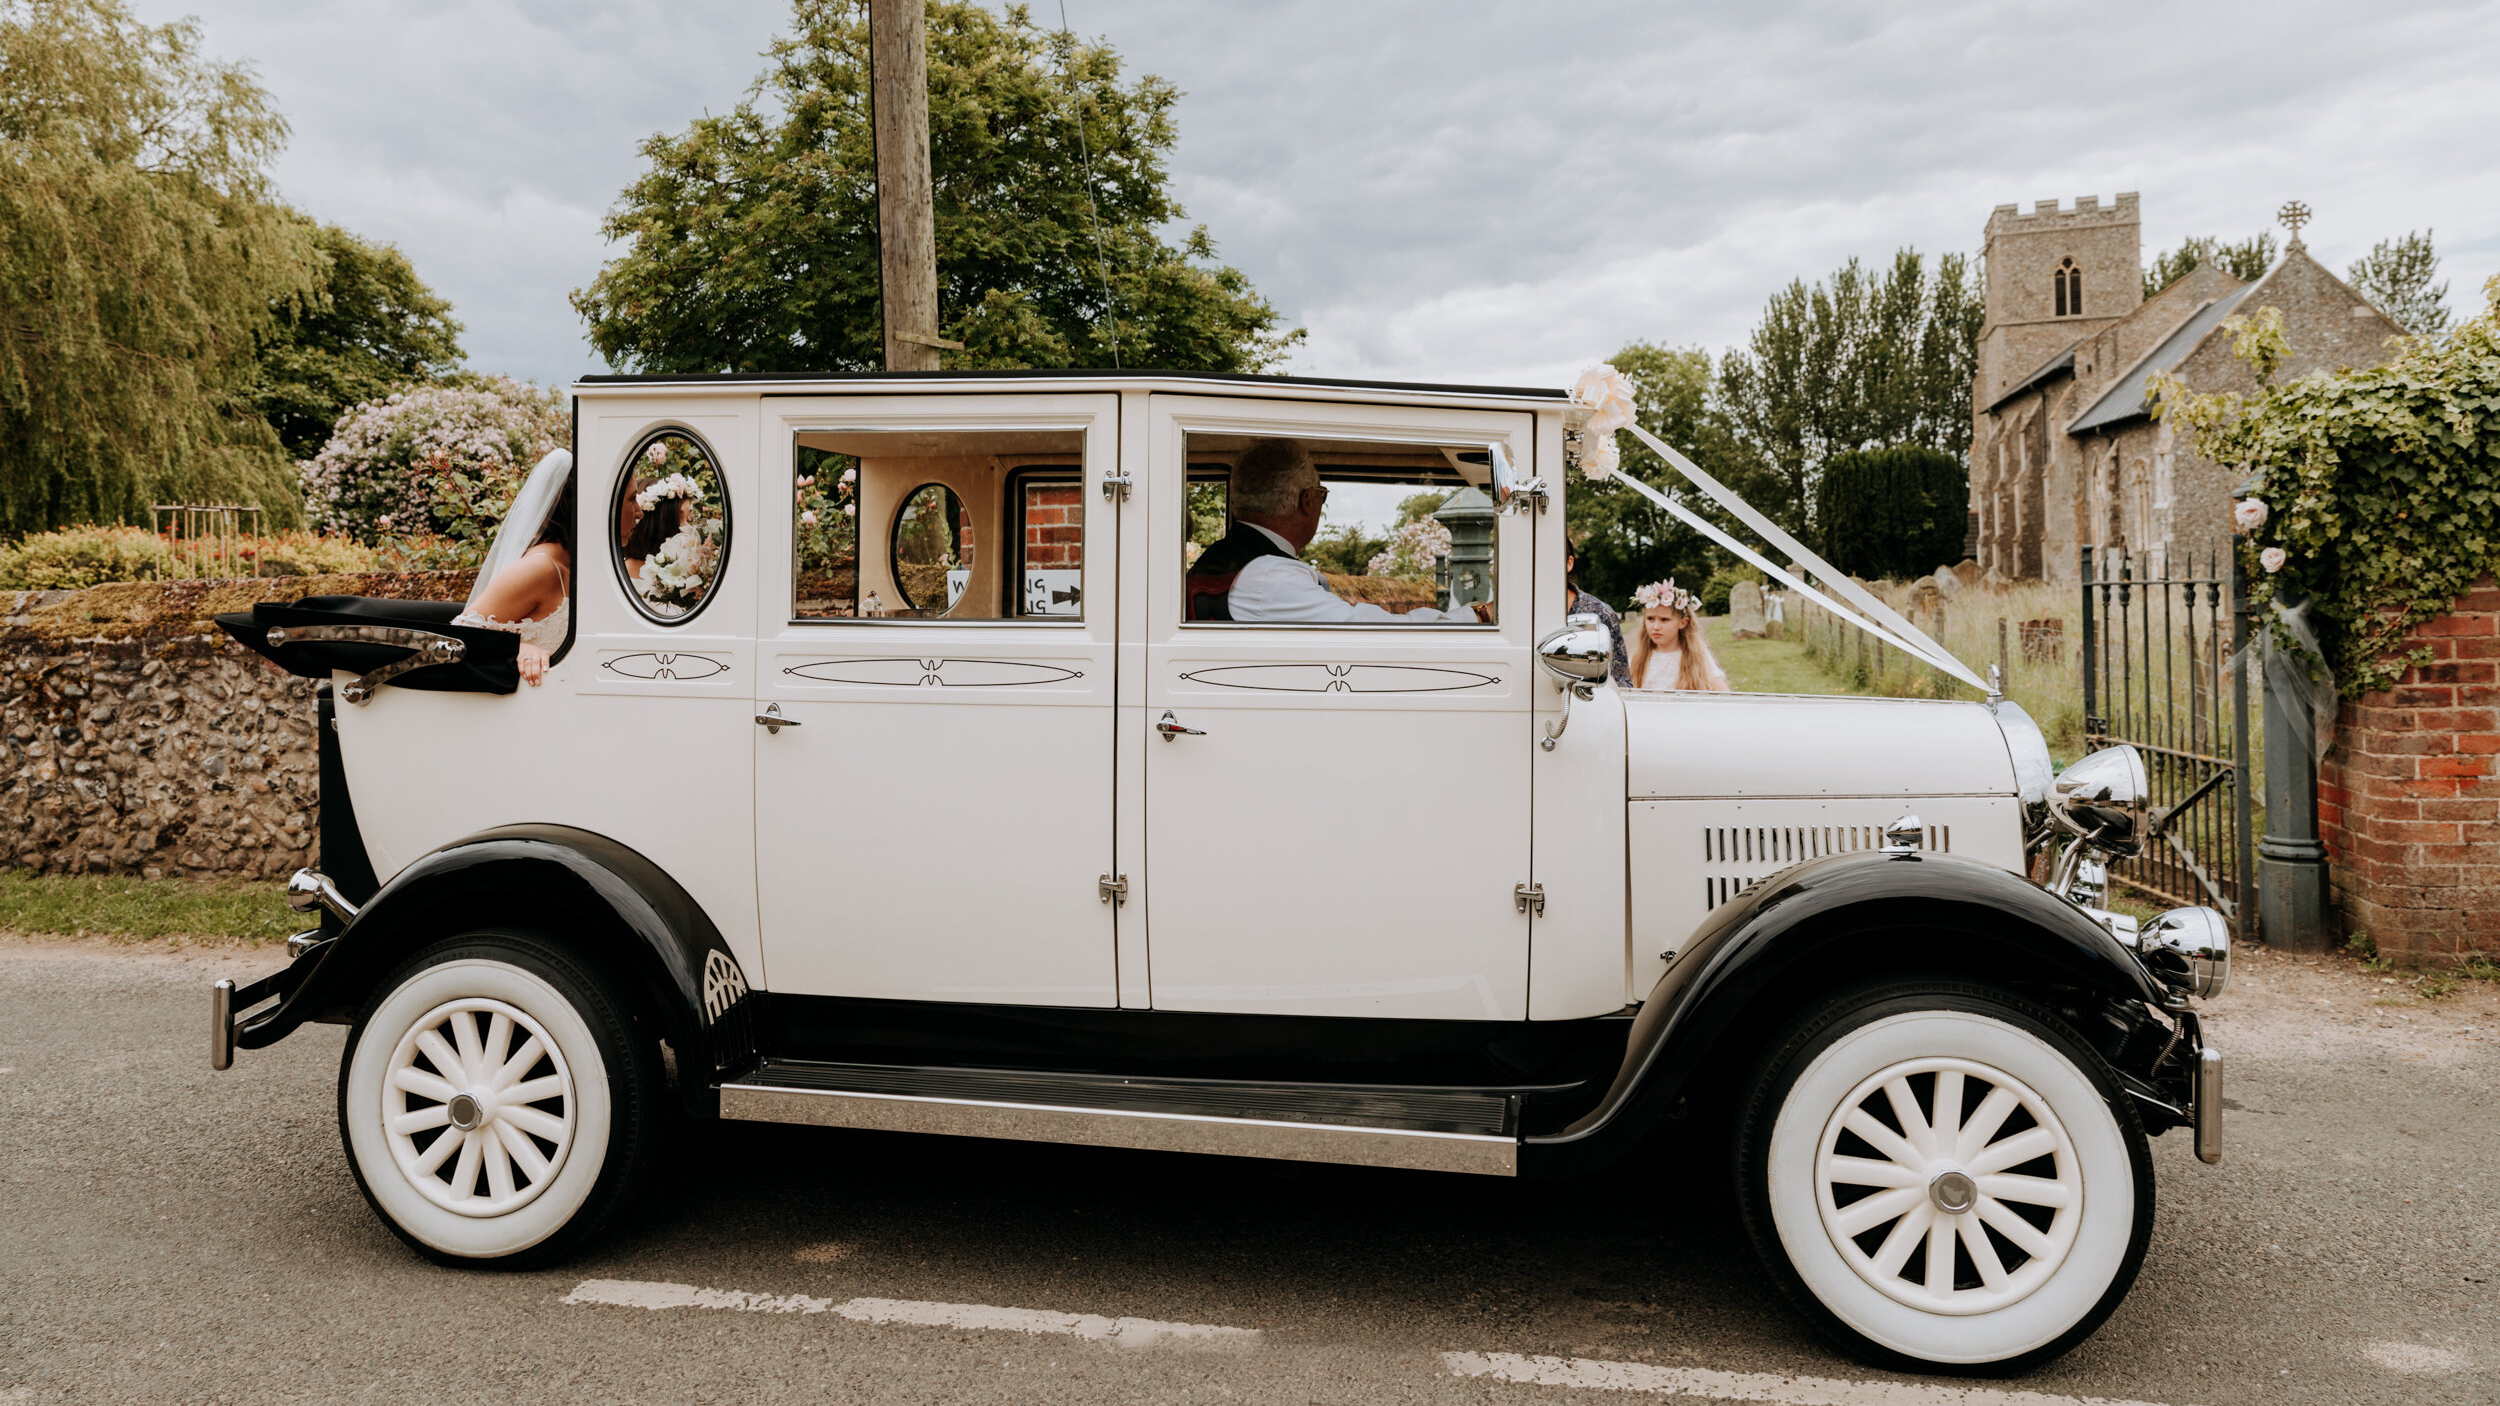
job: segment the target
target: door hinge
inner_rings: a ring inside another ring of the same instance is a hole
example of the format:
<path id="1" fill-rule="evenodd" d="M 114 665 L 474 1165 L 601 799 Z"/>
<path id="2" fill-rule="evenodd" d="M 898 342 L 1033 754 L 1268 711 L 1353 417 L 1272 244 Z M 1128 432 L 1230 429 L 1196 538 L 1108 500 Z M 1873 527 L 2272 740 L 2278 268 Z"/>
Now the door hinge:
<path id="1" fill-rule="evenodd" d="M 1523 883 L 1516 886 L 1514 890 L 1515 911 L 1542 916 L 1545 910 L 1546 896 L 1541 884 Z"/>
<path id="2" fill-rule="evenodd" d="M 1099 901 L 1124 907 L 1129 889 L 1129 883 L 1125 875 L 1103 874 L 1098 881 Z"/>
<path id="3" fill-rule="evenodd" d="M 1135 482 L 1131 475 L 1124 473 L 1111 473 L 1105 475 L 1100 483 L 1104 498 L 1108 501 L 1126 501 Z"/>

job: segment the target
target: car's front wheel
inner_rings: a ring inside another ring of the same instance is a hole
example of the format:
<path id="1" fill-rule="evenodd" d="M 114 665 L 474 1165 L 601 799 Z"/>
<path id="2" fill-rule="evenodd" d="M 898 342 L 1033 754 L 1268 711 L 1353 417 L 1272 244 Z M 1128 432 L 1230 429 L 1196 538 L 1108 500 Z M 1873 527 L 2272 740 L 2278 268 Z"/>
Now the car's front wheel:
<path id="1" fill-rule="evenodd" d="M 1745 1100 L 1738 1141 L 1739 1195 L 1756 1248 L 1794 1300 L 1842 1343 L 1883 1364 L 2017 1371 L 2065 1352 L 2092 1332 L 2127 1292 L 2145 1255 L 2155 1208 L 2150 1158 L 2141 1124 L 2102 1062 L 2051 1014 L 2010 993 L 1948 981 L 1888 984 L 1840 994 L 1792 1026 L 1759 1067 Z"/>
<path id="2" fill-rule="evenodd" d="M 557 1259 L 595 1233 L 634 1194 L 647 1171 L 662 1086 L 654 1052 L 635 1039 L 629 1007 L 613 982 L 554 943 L 527 933 L 478 933 L 437 944 L 419 953 L 383 984 L 350 1036 L 342 1063 L 339 1107 L 343 1140 L 360 1188 L 389 1226 L 417 1251 L 439 1261 L 519 1267 Z"/>

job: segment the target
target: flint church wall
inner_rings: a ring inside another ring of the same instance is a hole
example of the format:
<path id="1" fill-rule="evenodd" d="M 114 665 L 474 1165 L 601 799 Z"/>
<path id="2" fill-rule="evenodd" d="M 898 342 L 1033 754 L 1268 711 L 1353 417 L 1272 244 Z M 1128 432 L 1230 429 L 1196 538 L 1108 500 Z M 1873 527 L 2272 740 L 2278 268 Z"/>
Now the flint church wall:
<path id="1" fill-rule="evenodd" d="M 82 590 L 0 594 L 0 863 L 42 872 L 272 879 L 319 860 L 314 682 L 290 677 L 227 638 L 210 617 L 261 601 L 344 594 L 437 600 L 465 598 L 471 573 L 433 572 L 108 585 Z"/>

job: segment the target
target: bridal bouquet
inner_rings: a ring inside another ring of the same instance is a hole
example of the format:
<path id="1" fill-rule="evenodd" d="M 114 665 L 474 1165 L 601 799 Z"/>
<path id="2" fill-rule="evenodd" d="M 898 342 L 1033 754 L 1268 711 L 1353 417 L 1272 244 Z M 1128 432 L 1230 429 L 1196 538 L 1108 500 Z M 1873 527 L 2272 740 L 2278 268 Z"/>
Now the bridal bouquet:
<path id="1" fill-rule="evenodd" d="M 637 592 L 654 607 L 676 613 L 688 612 L 703 599 L 719 562 L 723 522 L 716 518 L 685 526 L 661 544 L 644 562 L 635 584 Z"/>

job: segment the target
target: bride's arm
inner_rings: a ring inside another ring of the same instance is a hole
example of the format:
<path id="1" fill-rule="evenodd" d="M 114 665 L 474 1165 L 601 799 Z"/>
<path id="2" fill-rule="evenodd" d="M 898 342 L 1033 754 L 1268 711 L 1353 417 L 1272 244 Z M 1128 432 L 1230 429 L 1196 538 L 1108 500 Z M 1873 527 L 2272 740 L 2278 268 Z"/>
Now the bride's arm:
<path id="1" fill-rule="evenodd" d="M 549 553 L 532 551 L 497 576 L 477 602 L 476 614 L 496 623 L 514 623 L 542 618 L 563 603 L 561 572 Z"/>

